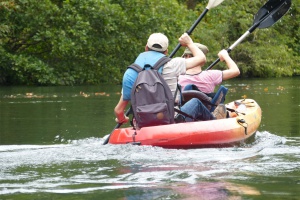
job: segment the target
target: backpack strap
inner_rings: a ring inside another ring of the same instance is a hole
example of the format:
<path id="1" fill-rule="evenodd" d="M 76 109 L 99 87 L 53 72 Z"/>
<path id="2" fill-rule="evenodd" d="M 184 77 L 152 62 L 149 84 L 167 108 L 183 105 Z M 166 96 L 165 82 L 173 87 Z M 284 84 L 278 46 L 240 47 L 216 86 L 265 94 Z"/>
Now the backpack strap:
<path id="1" fill-rule="evenodd" d="M 183 101 L 184 103 L 184 98 L 182 94 L 182 89 L 181 85 L 177 83 L 177 85 L 174 96 L 174 99 L 176 99 L 178 91 L 179 93 L 179 101 L 177 104 L 175 102 L 175 106 L 176 105 L 179 107 L 180 110 L 182 103 Z"/>
<path id="2" fill-rule="evenodd" d="M 166 56 L 165 56 L 161 58 L 154 64 L 153 69 L 156 70 L 157 70 L 163 65 L 171 60 L 172 59 Z"/>
<path id="3" fill-rule="evenodd" d="M 126 68 L 130 68 L 134 70 L 139 73 L 139 72 L 143 71 L 143 67 L 142 69 L 138 64 L 134 63 L 130 65 Z"/>
<path id="4" fill-rule="evenodd" d="M 165 56 L 161 58 L 154 64 L 154 67 L 153 65 L 152 69 L 157 70 L 163 65 L 171 60 L 172 59 L 166 56 Z M 144 70 L 144 68 L 140 67 L 138 64 L 134 63 L 130 65 L 126 68 L 130 68 L 138 72 L 138 73 Z"/>

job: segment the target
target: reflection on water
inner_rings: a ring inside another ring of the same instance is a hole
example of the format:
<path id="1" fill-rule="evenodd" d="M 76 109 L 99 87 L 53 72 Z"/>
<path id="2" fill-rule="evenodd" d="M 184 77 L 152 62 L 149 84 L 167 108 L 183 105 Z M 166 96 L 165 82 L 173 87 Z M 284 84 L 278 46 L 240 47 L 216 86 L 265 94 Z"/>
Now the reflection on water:
<path id="1" fill-rule="evenodd" d="M 157 197 L 169 199 L 192 199 L 194 195 L 201 196 L 205 199 L 219 199 L 224 196 L 259 195 L 267 191 L 260 189 L 258 180 L 267 177 L 281 177 L 287 173 L 294 173 L 299 179 L 300 157 L 300 138 L 286 138 L 274 135 L 267 132 L 257 132 L 255 142 L 245 147 L 238 147 L 218 149 L 203 149 L 181 150 L 163 149 L 158 147 L 123 145 L 102 145 L 103 138 L 92 138 L 71 141 L 67 144 L 51 145 L 6 145 L 0 146 L 0 160 L 1 164 L 0 177 L 0 195 L 12 195 L 18 193 L 28 194 L 45 193 L 61 194 L 88 193 L 92 191 L 104 191 L 128 189 L 127 194 L 133 198 L 153 199 Z M 288 177 L 295 182 L 300 181 L 296 178 Z M 283 183 L 278 182 L 277 187 L 282 187 Z M 161 192 L 155 192 L 152 197 L 153 189 Z M 295 187 L 293 192 L 299 191 Z M 135 194 L 139 189 L 140 193 Z"/>

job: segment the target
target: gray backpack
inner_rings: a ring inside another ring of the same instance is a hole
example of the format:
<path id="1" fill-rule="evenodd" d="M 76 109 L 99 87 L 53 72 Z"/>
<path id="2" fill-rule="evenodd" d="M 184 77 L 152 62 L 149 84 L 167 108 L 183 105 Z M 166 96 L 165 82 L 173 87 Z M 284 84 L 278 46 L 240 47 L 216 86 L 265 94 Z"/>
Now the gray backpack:
<path id="1" fill-rule="evenodd" d="M 128 67 L 133 69 L 138 72 L 138 76 L 133 86 L 131 93 L 131 103 L 133 114 L 135 118 L 138 128 L 168 124 L 174 123 L 174 98 L 171 91 L 169 87 L 161 75 L 158 71 L 159 68 L 166 63 L 172 59 L 165 56 L 158 60 L 153 67 L 149 65 L 145 65 L 142 69 L 138 64 L 133 64 Z"/>

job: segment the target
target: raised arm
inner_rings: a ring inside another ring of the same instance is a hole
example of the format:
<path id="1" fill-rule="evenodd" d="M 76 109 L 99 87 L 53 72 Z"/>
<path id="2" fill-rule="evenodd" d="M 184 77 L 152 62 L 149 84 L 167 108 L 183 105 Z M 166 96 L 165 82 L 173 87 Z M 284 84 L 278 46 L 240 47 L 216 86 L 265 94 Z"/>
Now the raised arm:
<path id="1" fill-rule="evenodd" d="M 201 66 L 205 64 L 206 62 L 206 57 L 204 53 L 196 46 L 190 37 L 187 33 L 184 33 L 179 39 L 180 44 L 183 46 L 188 47 L 191 51 L 193 55 L 193 57 L 188 59 L 186 59 L 186 69 L 194 68 L 195 67 L 201 65 Z"/>
<path id="2" fill-rule="evenodd" d="M 240 73 L 240 71 L 237 65 L 236 64 L 229 55 L 229 54 L 226 50 L 222 49 L 218 54 L 219 57 L 221 62 L 225 61 L 226 65 L 227 65 L 228 69 L 223 71 L 223 80 L 227 80 L 235 77 L 239 75 Z"/>

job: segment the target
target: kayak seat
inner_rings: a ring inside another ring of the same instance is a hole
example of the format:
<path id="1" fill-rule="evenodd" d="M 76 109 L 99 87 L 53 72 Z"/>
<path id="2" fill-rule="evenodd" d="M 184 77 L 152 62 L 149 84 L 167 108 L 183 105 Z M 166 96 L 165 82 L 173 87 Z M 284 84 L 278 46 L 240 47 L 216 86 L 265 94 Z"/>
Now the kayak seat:
<path id="1" fill-rule="evenodd" d="M 186 90 L 182 91 L 182 99 L 181 101 L 182 105 L 188 101 L 193 98 L 197 98 L 207 107 L 210 112 L 213 112 L 217 106 L 221 103 L 224 103 L 226 94 L 227 94 L 228 88 L 224 87 L 226 86 L 221 85 L 216 93 L 207 94 L 202 92 L 199 90 L 191 89 L 193 90 Z"/>
<path id="2" fill-rule="evenodd" d="M 187 91 L 182 91 L 182 102 L 181 102 L 183 106 L 186 102 L 187 102 L 193 98 L 198 98 L 210 111 L 212 107 L 211 100 L 212 102 L 212 98 L 208 96 L 204 93 L 200 91 L 194 90 L 185 90 Z"/>

